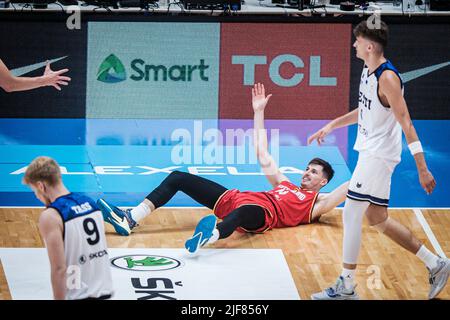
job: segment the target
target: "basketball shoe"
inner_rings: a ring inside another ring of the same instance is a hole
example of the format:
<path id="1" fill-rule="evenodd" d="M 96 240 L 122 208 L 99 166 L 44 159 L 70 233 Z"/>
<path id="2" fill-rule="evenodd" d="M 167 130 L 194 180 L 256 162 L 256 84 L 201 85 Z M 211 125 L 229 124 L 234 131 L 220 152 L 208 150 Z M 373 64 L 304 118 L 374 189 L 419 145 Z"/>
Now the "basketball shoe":
<path id="1" fill-rule="evenodd" d="M 437 262 L 437 266 L 432 269 L 431 270 L 427 268 L 429 272 L 429 282 L 431 286 L 428 298 L 431 299 L 435 298 L 441 291 L 445 286 L 449 277 L 450 271 L 450 260 L 447 258 L 441 258 L 441 256 Z"/>
<path id="2" fill-rule="evenodd" d="M 212 215 L 209 215 L 202 218 L 197 225 L 192 237 L 188 239 L 185 243 L 185 247 L 190 253 L 194 253 L 202 246 L 204 246 L 211 237 L 216 226 L 217 220 L 216 216 Z"/>
<path id="3" fill-rule="evenodd" d="M 334 286 L 328 288 L 318 293 L 312 294 L 311 297 L 312 300 L 359 300 L 359 297 L 354 289 L 355 289 L 356 285 L 355 285 L 350 289 L 346 289 L 344 284 L 344 280 L 341 275 L 337 280 Z"/>
<path id="4" fill-rule="evenodd" d="M 137 226 L 137 222 L 132 219 L 131 214 L 131 209 L 123 210 L 120 209 L 115 206 L 107 203 L 104 199 L 100 199 L 96 202 L 103 215 L 104 220 L 112 225 L 117 233 L 121 235 L 126 236 L 130 235 L 132 229 Z"/>

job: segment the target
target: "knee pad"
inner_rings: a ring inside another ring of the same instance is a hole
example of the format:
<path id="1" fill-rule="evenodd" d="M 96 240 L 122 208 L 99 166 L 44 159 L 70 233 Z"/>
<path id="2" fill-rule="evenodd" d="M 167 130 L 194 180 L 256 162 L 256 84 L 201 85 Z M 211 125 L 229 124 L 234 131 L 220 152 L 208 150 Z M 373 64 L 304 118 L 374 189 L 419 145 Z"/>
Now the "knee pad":
<path id="1" fill-rule="evenodd" d="M 382 233 L 384 233 L 391 221 L 390 217 L 388 215 L 388 218 L 382 222 L 379 223 L 371 226 L 371 227 L 375 229 L 379 232 Z"/>

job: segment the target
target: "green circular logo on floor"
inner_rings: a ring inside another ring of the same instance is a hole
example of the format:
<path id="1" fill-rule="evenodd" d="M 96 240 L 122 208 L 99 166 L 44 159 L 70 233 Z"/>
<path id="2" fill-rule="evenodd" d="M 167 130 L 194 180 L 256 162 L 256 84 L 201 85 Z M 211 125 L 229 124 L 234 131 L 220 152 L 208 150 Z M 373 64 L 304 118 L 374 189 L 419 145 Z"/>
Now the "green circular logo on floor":
<path id="1" fill-rule="evenodd" d="M 181 262 L 176 259 L 169 257 L 154 255 L 145 255 L 128 255 L 112 258 L 111 261 L 112 265 L 116 267 L 124 270 L 139 271 L 160 271 L 174 269 L 181 266 Z"/>

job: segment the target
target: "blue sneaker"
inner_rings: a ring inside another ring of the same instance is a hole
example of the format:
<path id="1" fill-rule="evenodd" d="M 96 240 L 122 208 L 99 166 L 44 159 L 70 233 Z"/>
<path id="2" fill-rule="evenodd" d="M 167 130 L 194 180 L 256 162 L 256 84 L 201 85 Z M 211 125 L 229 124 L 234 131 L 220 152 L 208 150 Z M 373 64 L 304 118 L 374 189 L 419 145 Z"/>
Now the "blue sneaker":
<path id="1" fill-rule="evenodd" d="M 189 239 L 185 242 L 185 248 L 191 253 L 195 253 L 198 249 L 200 245 L 200 241 L 202 237 L 202 233 L 201 232 L 196 234 L 191 238 Z"/>
<path id="2" fill-rule="evenodd" d="M 185 248 L 191 253 L 195 253 L 201 246 L 205 245 L 212 235 L 217 223 L 217 219 L 215 215 L 209 215 L 202 218 L 197 225 L 195 230 L 193 236 L 185 242 Z"/>
<path id="3" fill-rule="evenodd" d="M 104 220 L 109 223 L 113 225 L 115 231 L 121 235 L 126 236 L 130 235 L 131 231 L 138 223 L 132 219 L 131 214 L 131 209 L 122 210 L 113 205 L 109 204 L 103 199 L 99 199 L 97 202 L 98 207 L 102 212 Z"/>

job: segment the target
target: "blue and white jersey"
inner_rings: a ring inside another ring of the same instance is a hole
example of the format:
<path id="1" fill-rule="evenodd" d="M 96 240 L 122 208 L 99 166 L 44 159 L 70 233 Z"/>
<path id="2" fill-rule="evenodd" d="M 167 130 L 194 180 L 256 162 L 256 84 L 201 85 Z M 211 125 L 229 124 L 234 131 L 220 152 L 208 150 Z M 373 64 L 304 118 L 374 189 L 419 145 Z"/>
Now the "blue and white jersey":
<path id="1" fill-rule="evenodd" d="M 57 210 L 64 222 L 64 237 L 65 253 L 67 268 L 67 285 L 66 300 L 76 299 L 95 298 L 113 294 L 112 280 L 102 213 L 98 209 L 96 203 L 88 197 L 74 193 L 69 194 L 58 198 L 47 207 Z"/>
<path id="2" fill-rule="evenodd" d="M 386 61 L 370 74 L 367 65 L 363 68 L 359 90 L 358 121 L 358 131 L 354 149 L 359 152 L 368 152 L 376 157 L 395 162 L 400 163 L 402 147 L 402 130 L 400 125 L 397 121 L 390 107 L 385 107 L 380 100 L 378 93 L 379 83 L 379 79 L 384 71 L 390 70 L 396 73 L 400 78 L 403 94 L 403 84 L 399 73 L 390 61 Z"/>

